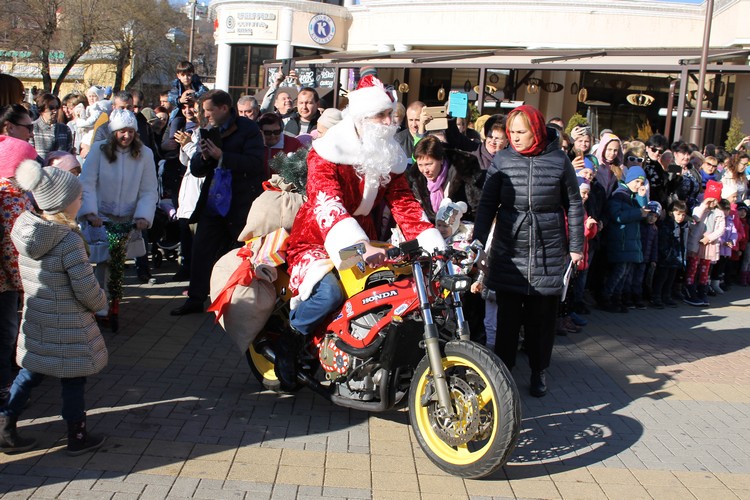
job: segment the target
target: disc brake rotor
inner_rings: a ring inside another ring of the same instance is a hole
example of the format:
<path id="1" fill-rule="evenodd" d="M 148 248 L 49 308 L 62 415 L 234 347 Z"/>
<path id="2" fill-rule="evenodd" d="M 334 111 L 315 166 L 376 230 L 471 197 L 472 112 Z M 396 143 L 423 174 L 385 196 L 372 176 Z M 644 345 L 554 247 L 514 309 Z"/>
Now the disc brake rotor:
<path id="1" fill-rule="evenodd" d="M 451 401 L 455 414 L 453 418 L 443 415 L 437 402 L 431 402 L 429 413 L 429 420 L 434 432 L 446 443 L 451 446 L 458 446 L 463 445 L 474 439 L 479 429 L 480 421 L 479 403 L 477 395 L 471 386 L 465 381 L 455 375 L 448 378 L 449 391 L 451 396 Z"/>
<path id="2" fill-rule="evenodd" d="M 492 430 L 493 416 L 492 409 L 492 405 L 485 402 L 485 406 L 480 410 L 479 419 L 479 428 L 475 439 L 480 440 L 484 440 L 490 437 Z M 476 394 L 480 394 L 484 388 L 485 385 L 483 380 L 475 371 L 467 371 L 466 375 L 466 379 Z"/>

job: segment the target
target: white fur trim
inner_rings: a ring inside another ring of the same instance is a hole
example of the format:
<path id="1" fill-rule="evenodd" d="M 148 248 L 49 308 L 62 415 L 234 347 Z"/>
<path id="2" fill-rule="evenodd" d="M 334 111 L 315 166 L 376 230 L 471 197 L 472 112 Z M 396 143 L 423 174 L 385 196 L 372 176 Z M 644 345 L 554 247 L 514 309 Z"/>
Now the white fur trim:
<path id="1" fill-rule="evenodd" d="M 359 161 L 360 156 L 361 142 L 356 132 L 355 125 L 351 117 L 346 117 L 340 122 L 329 129 L 323 137 L 314 141 L 313 147 L 320 157 L 332 163 L 340 164 L 353 165 Z"/>
<path id="2" fill-rule="evenodd" d="M 369 241 L 367 235 L 356 220 L 352 217 L 347 217 L 336 223 L 328 232 L 324 243 L 325 249 L 336 268 L 341 269 L 340 265 L 342 264 L 339 254 L 341 249 L 362 241 Z"/>
<path id="3" fill-rule="evenodd" d="M 291 298 L 290 303 L 290 308 L 295 309 L 300 302 L 309 298 L 315 285 L 322 280 L 326 274 L 333 270 L 334 265 L 331 259 L 320 259 L 312 262 L 307 269 L 303 280 L 298 289 L 298 294 Z"/>
<path id="4" fill-rule="evenodd" d="M 365 182 L 365 186 L 363 194 L 363 198 L 360 204 L 354 213 L 355 216 L 364 215 L 369 215 L 374 205 L 377 195 L 379 189 L 370 185 L 368 182 Z"/>
<path id="5" fill-rule="evenodd" d="M 417 236 L 417 239 L 421 247 L 426 251 L 433 252 L 435 248 L 443 251 L 446 247 L 446 243 L 439 231 L 435 228 L 431 228 L 424 231 Z"/>

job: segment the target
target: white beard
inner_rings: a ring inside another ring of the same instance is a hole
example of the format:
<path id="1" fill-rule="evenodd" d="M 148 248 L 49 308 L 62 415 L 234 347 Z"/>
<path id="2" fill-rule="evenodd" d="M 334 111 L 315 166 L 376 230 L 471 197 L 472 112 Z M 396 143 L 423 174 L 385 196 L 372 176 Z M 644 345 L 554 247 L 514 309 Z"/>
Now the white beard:
<path id="1" fill-rule="evenodd" d="M 391 179 L 390 175 L 392 171 L 401 172 L 407 161 L 406 155 L 394 138 L 397 129 L 396 125 L 384 125 L 371 122 L 363 119 L 358 128 L 361 139 L 360 158 L 353 166 L 360 179 L 365 179 L 365 188 L 375 189 L 388 184 Z"/>

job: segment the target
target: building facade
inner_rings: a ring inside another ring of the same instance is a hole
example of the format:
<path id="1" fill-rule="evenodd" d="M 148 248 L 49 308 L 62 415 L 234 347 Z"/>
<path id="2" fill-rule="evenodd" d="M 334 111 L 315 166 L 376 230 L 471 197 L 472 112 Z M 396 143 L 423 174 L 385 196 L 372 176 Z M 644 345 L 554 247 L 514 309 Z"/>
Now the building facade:
<path id="1" fill-rule="evenodd" d="M 405 105 L 417 99 L 433 105 L 442 103 L 451 91 L 466 92 L 483 112 L 494 112 L 523 102 L 537 106 L 548 116 L 569 117 L 576 112 L 593 116 L 599 128 L 611 128 L 627 137 L 648 126 L 654 131 L 669 129 L 672 137 L 687 137 L 697 93 L 697 77 L 704 32 L 706 3 L 630 0 L 576 2 L 559 0 L 520 1 L 476 0 L 362 0 L 358 2 L 215 0 L 210 5 L 216 18 L 217 86 L 236 94 L 260 92 L 267 85 L 280 60 L 292 57 L 305 85 L 320 87 L 323 93 L 334 86 L 346 89 L 355 83 L 357 67 L 374 65 L 383 81 L 409 91 L 398 93 Z M 750 116 L 750 24 L 750 0 L 717 0 L 714 8 L 710 41 L 711 50 L 703 100 L 705 141 L 718 142 L 726 131 L 731 116 Z M 667 122 L 669 101 L 674 119 Z"/>

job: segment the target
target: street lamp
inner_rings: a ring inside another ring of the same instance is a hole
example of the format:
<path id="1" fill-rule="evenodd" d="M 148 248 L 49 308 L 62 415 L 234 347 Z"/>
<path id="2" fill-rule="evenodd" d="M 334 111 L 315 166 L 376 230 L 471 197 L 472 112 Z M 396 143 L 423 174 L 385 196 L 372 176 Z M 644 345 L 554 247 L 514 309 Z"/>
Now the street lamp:
<path id="1" fill-rule="evenodd" d="M 694 119 L 694 123 L 690 131 L 690 142 L 697 145 L 700 145 L 702 131 L 701 118 L 703 103 L 706 71 L 711 28 L 714 5 L 714 0 L 706 0 L 706 7 L 703 44 L 702 50 L 699 74 Z"/>
<path id="2" fill-rule="evenodd" d="M 188 3 L 190 10 L 190 15 L 191 23 L 189 43 L 189 48 L 188 61 L 192 63 L 195 25 L 196 12 L 197 0 L 189 0 Z"/>

